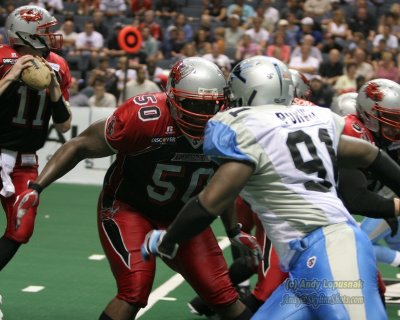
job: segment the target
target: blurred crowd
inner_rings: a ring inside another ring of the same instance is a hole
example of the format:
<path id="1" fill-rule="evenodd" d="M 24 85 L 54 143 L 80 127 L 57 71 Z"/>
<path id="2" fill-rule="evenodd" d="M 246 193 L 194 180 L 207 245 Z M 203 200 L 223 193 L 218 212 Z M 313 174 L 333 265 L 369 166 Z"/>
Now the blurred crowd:
<path id="1" fill-rule="evenodd" d="M 87 106 L 116 107 L 119 103 L 133 95 L 163 90 L 170 66 L 181 57 L 202 56 L 216 63 L 226 74 L 241 60 L 258 54 L 276 57 L 286 63 L 290 68 L 302 72 L 310 82 L 312 93 L 311 101 L 323 107 L 329 107 L 334 96 L 349 92 L 356 92 L 364 82 L 377 78 L 384 78 L 400 82 L 400 52 L 399 48 L 400 28 L 400 1 L 364 0 L 135 0 L 62 0 L 10 1 L 0 1 L 0 43 L 5 41 L 4 23 L 7 16 L 15 7 L 25 4 L 33 4 L 43 6 L 53 13 L 59 21 L 59 32 L 64 36 L 64 46 L 61 55 L 68 61 L 73 78 L 70 101 L 72 106 Z M 136 27 L 140 30 L 143 40 L 140 51 L 134 54 L 127 54 L 118 43 L 118 34 L 127 24 Z"/>

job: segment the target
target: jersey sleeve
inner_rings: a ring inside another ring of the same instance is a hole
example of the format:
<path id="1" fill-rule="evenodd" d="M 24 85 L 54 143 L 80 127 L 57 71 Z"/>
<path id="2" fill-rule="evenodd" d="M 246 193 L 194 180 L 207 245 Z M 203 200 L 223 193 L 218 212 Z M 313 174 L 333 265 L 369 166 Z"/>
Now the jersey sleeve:
<path id="1" fill-rule="evenodd" d="M 169 123 L 170 117 L 165 108 L 165 101 L 159 101 L 157 105 L 153 105 L 150 107 L 137 105 L 133 99 L 128 99 L 114 111 L 114 113 L 106 120 L 105 138 L 110 147 L 116 151 L 129 154 L 135 154 L 157 145 L 153 144 L 155 137 L 161 137 Z M 146 114 L 143 112 L 144 108 L 151 108 L 147 118 L 143 118 Z M 153 113 L 154 110 L 158 112 Z"/>
<path id="2" fill-rule="evenodd" d="M 71 75 L 69 67 L 65 59 L 58 55 L 53 52 L 50 52 L 49 56 L 45 59 L 47 60 L 54 71 L 58 76 L 63 97 L 65 101 L 69 101 L 69 89 L 71 85 Z"/>
<path id="3" fill-rule="evenodd" d="M 358 119 L 356 115 L 350 114 L 345 117 L 345 126 L 343 130 L 343 134 L 368 141 L 369 142 L 374 143 L 374 140 L 372 135 L 369 131 L 361 121 L 362 120 Z"/>
<path id="4" fill-rule="evenodd" d="M 251 144 L 255 142 L 254 138 L 249 136 L 245 129 L 238 123 L 234 125 L 232 123 L 228 123 L 221 121 L 223 117 L 229 117 L 229 115 L 226 111 L 221 118 L 215 117 L 208 122 L 206 129 L 203 149 L 205 154 L 209 156 L 214 162 L 219 163 L 223 162 L 225 160 L 232 160 L 252 163 L 252 164 L 256 165 L 259 157 L 253 148 L 250 148 Z"/>
<path id="5" fill-rule="evenodd" d="M 71 75 L 70 70 L 68 65 L 64 59 L 62 59 L 63 64 L 60 64 L 61 70 L 60 68 L 60 73 L 61 81 L 60 85 L 62 93 L 63 96 L 65 101 L 69 101 L 69 89 L 71 85 Z"/>

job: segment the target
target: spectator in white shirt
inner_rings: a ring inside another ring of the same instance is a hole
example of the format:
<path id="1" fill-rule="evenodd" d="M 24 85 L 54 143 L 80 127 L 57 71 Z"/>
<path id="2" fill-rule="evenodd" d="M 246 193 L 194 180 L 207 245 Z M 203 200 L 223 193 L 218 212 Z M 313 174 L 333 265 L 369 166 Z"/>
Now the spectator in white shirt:
<path id="1" fill-rule="evenodd" d="M 89 99 L 89 106 L 94 107 L 112 108 L 116 108 L 117 106 L 116 98 L 113 94 L 106 92 L 105 83 L 97 80 L 94 86 L 94 94 Z"/>
<path id="2" fill-rule="evenodd" d="M 161 91 L 159 87 L 156 83 L 152 81 L 147 79 L 147 73 L 144 67 L 140 65 L 137 69 L 137 76 L 136 80 L 132 80 L 130 81 L 126 84 L 125 93 L 125 99 L 128 99 L 136 95 L 141 94 L 152 93 Z M 120 103 L 124 102 L 123 101 L 120 96 Z"/>
<path id="3" fill-rule="evenodd" d="M 212 52 L 204 55 L 202 57 L 216 64 L 222 69 L 229 71 L 231 70 L 231 63 L 229 57 L 224 54 L 220 53 L 218 44 L 214 42 L 211 46 L 212 46 Z"/>
<path id="4" fill-rule="evenodd" d="M 304 42 L 301 46 L 301 56 L 297 56 L 290 59 L 289 66 L 289 68 L 295 69 L 304 74 L 304 75 L 307 79 L 311 79 L 312 76 L 316 74 L 319 68 L 320 63 L 317 58 L 311 56 L 311 46 L 308 44 L 304 44 Z"/>

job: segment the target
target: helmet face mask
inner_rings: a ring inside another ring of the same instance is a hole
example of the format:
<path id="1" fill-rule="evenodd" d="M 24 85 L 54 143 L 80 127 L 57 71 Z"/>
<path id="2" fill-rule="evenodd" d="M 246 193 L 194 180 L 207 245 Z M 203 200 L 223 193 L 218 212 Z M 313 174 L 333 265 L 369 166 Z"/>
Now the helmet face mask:
<path id="1" fill-rule="evenodd" d="M 11 46 L 27 46 L 39 50 L 47 50 L 51 49 L 58 50 L 62 48 L 62 35 L 50 32 L 50 28 L 58 24 L 57 20 L 46 10 L 40 7 L 28 5 L 20 7 L 14 10 L 7 18 L 5 27 L 7 31 L 7 36 Z"/>
<path id="2" fill-rule="evenodd" d="M 226 93 L 229 103 L 229 107 L 250 106 L 254 106 L 270 104 L 278 104 L 287 106 L 292 103 L 294 92 L 294 88 L 291 75 L 286 65 L 278 59 L 262 56 L 255 56 L 244 60 L 235 66 L 228 78 L 228 89 Z"/>
<path id="3" fill-rule="evenodd" d="M 200 141 L 203 139 L 204 131 L 207 121 L 223 108 L 224 102 L 224 89 L 226 85 L 223 73 L 214 63 L 199 57 L 193 57 L 181 60 L 174 65 L 169 76 L 167 86 L 167 93 L 171 108 L 171 113 L 176 122 L 185 136 L 190 139 Z"/>
<path id="4" fill-rule="evenodd" d="M 366 127 L 382 138 L 392 142 L 400 142 L 400 85 L 393 81 L 385 79 L 375 79 L 364 84 L 360 89 L 357 98 L 357 112 Z"/>

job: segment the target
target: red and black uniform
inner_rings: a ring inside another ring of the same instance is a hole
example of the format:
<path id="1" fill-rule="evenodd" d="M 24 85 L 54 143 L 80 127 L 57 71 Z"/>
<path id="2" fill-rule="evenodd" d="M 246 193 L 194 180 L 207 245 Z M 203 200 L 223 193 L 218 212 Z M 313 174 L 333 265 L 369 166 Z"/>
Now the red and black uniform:
<path id="1" fill-rule="evenodd" d="M 370 214 L 381 214 L 386 211 L 393 212 L 393 201 L 389 199 L 384 199 L 376 194 L 376 189 L 382 186 L 379 181 L 370 176 L 367 172 L 362 172 L 359 170 L 341 169 L 339 172 L 339 193 L 342 197 L 347 208 L 349 209 L 350 213 L 354 213 L 361 212 L 366 213 L 370 210 L 367 208 L 373 208 L 374 211 L 370 212 Z M 343 129 L 343 134 L 349 136 L 362 139 L 374 144 L 376 143 L 373 135 L 356 114 L 350 114 L 345 117 L 345 125 Z M 380 294 L 383 298 L 386 288 L 380 272 L 378 270 L 378 285 Z M 368 177 L 368 189 L 375 191 L 366 191 L 366 181 Z M 357 197 L 356 194 L 362 194 L 361 198 Z M 351 201 L 347 201 L 349 194 L 351 198 Z"/>
<path id="2" fill-rule="evenodd" d="M 261 246 L 263 253 L 263 259 L 258 268 L 258 278 L 254 289 L 251 294 L 260 301 L 265 301 L 273 292 L 289 275 L 281 270 L 279 264 L 279 259 L 277 254 L 266 234 L 262 225 L 256 214 L 251 209 L 249 205 L 239 196 L 236 200 L 236 209 L 238 216 L 238 220 L 243 226 L 243 230 L 248 233 L 250 233 L 253 225 L 255 228 L 255 236 Z"/>
<path id="3" fill-rule="evenodd" d="M 141 307 L 145 306 L 150 293 L 155 273 L 155 258 L 151 257 L 149 261 L 142 261 L 140 249 L 147 233 L 154 229 L 165 229 L 171 223 L 188 199 L 199 193 L 213 174 L 216 166 L 203 154 L 201 146 L 196 148 L 182 135 L 171 116 L 165 93 L 156 93 L 133 97 L 120 106 L 107 120 L 105 132 L 107 142 L 117 153 L 116 160 L 107 171 L 102 192 L 99 199 L 98 214 L 98 224 L 101 241 L 108 258 L 118 286 L 118 298 Z M 238 297 L 230 281 L 225 260 L 210 227 L 203 232 L 180 246 L 177 256 L 171 260 L 165 261 L 171 268 L 180 273 L 207 303 L 214 306 L 222 306 L 232 304 Z"/>
<path id="4" fill-rule="evenodd" d="M 26 189 L 28 181 L 36 179 L 38 166 L 37 161 L 36 151 L 42 147 L 46 140 L 50 120 L 54 103 L 50 101 L 50 96 L 46 90 L 39 91 L 31 89 L 21 82 L 16 81 L 11 84 L 0 97 L 0 150 L 2 154 L 8 150 L 17 152 L 15 165 L 10 175 L 13 184 L 15 188 L 15 194 L 9 197 L 1 197 L 2 204 L 7 216 L 7 222 L 6 237 L 22 243 L 27 242 L 32 234 L 36 213 L 36 209 L 30 209 L 19 228 L 15 230 L 15 217 L 12 217 L 12 207 L 17 195 Z M 64 99 L 69 100 L 68 90 L 71 80 L 70 72 L 66 61 L 55 53 L 50 52 L 46 59 L 58 75 Z M 12 47 L 5 45 L 0 45 L 0 78 L 3 78 L 12 67 L 20 56 Z M 1 188 L 3 188 L 3 182 L 0 180 Z"/>

